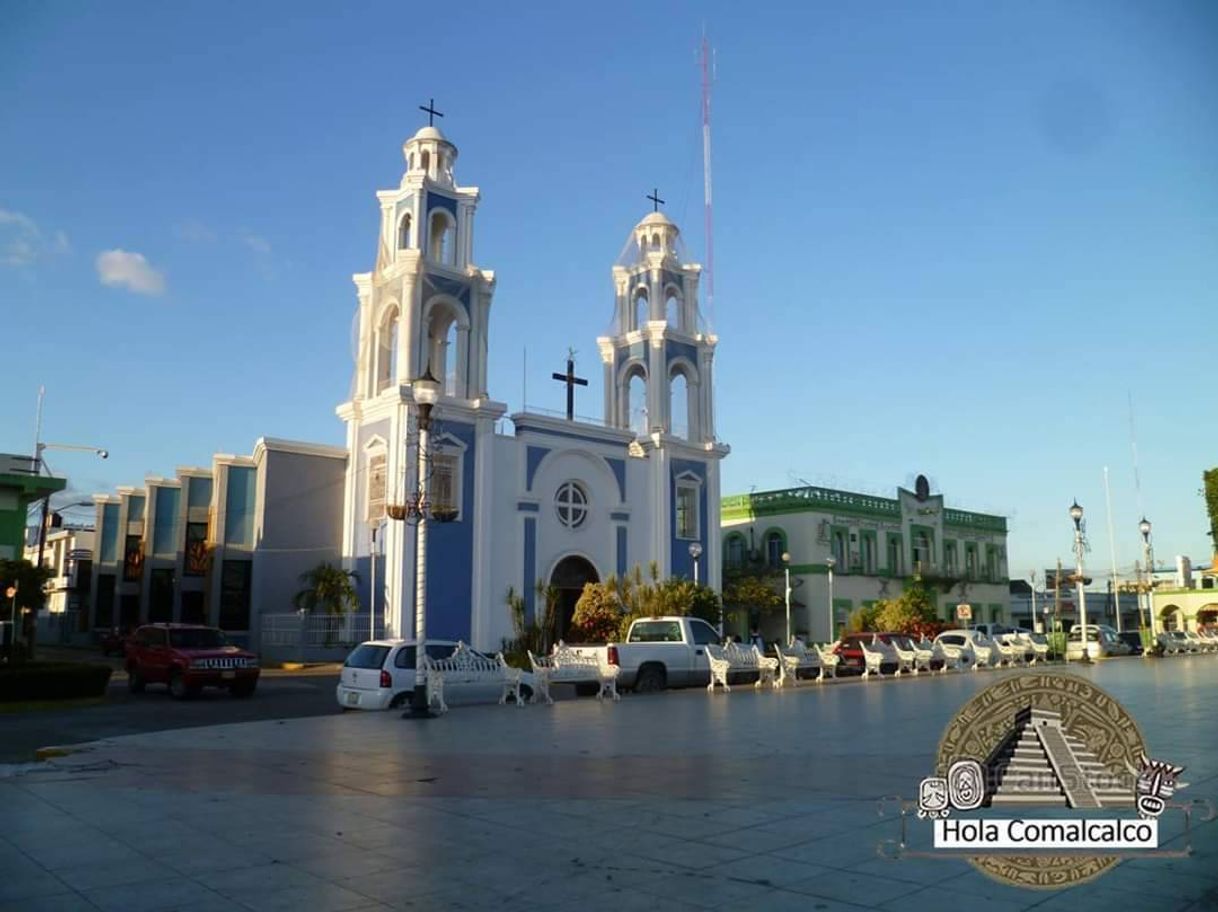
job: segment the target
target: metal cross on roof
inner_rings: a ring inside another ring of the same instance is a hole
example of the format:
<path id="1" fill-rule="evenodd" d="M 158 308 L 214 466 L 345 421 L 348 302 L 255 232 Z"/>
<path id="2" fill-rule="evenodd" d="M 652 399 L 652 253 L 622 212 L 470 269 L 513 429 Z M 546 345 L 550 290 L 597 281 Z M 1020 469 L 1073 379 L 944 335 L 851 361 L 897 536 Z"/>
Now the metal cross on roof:
<path id="1" fill-rule="evenodd" d="M 588 380 L 575 376 L 574 369 L 574 350 L 569 349 L 566 374 L 556 373 L 551 374 L 553 379 L 565 383 L 567 388 L 566 411 L 567 420 L 572 421 L 574 417 L 574 389 L 575 385 L 588 386 Z"/>
<path id="2" fill-rule="evenodd" d="M 429 114 L 429 126 L 434 126 L 434 117 L 438 116 L 442 117 L 445 115 L 434 108 L 434 98 L 430 98 L 428 106 L 419 106 L 419 109 Z"/>
<path id="3" fill-rule="evenodd" d="M 645 198 L 653 201 L 654 211 L 658 212 L 658 209 L 661 204 L 665 204 L 666 201 L 658 197 L 658 188 L 653 188 L 653 193 Z"/>

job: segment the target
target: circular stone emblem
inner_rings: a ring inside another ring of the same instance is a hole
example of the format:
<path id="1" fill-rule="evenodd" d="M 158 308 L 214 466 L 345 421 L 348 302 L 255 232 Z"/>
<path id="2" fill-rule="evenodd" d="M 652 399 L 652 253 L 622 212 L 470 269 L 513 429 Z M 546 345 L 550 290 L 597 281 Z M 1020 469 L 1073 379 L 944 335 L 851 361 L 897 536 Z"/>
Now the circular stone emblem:
<path id="1" fill-rule="evenodd" d="M 1079 751 L 1099 762 L 1109 775 L 1109 782 L 1127 783 L 1131 800 L 1139 762 L 1145 751 L 1144 739 L 1134 720 L 1113 697 L 1087 680 L 1071 674 L 1029 673 L 1008 677 L 985 688 L 964 705 L 947 727 L 938 747 L 935 776 L 946 777 L 964 761 L 972 761 L 988 769 L 1001 765 L 1001 752 L 1018 737 L 1021 720 L 1053 719 L 1071 742 L 1080 745 Z M 968 859 L 978 870 L 1000 881 L 1024 887 L 1058 889 L 1091 880 L 1113 867 L 1119 860 L 1114 856 L 982 855 Z M 988 794 L 996 807 L 1000 804 L 997 794 Z"/>

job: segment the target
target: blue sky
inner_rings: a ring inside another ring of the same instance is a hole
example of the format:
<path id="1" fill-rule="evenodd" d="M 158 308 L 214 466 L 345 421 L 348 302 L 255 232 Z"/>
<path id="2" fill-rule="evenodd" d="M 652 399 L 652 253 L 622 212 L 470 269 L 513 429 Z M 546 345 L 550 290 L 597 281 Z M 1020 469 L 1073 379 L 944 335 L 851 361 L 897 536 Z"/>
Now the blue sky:
<path id="1" fill-rule="evenodd" d="M 681 4 L 448 4 L 425 18 L 414 3 L 9 3 L 0 8 L 0 308 L 6 380 L 0 399 L 0 451 L 30 451 L 38 385 L 47 385 L 44 440 L 105 445 L 109 461 L 61 453 L 49 461 L 86 492 L 209 461 L 212 452 L 248 453 L 259 435 L 342 443 L 335 407 L 350 390 L 353 274 L 372 267 L 378 218 L 374 192 L 399 182 L 402 143 L 424 120 L 416 106 L 433 96 L 459 152 L 458 181 L 482 188 L 475 259 L 497 273 L 490 373 L 492 395 L 519 408 L 526 346 L 530 404 L 561 409 L 564 389 L 547 378 L 572 345 L 592 387 L 579 393 L 579 411 L 598 414 L 601 399 L 595 342 L 612 315 L 610 267 L 657 185 L 695 258 L 703 256 L 697 44 L 704 21 L 718 50 L 714 139 L 718 431 L 734 450 L 724 465 L 724 493 L 815 483 L 888 492 L 924 471 L 956 506 L 1008 514 L 1012 576 L 1070 557 L 1068 506 L 1076 496 L 1089 512 L 1093 565 L 1109 565 L 1102 471 L 1110 467 L 1120 566 L 1139 558 L 1139 500 L 1155 525 L 1157 555 L 1209 556 L 1199 475 L 1218 462 L 1218 428 L 1213 419 L 1214 317 L 1218 295 L 1218 6 L 1198 2 Z M 1134 492 L 1129 396 L 1135 413 L 1142 494 Z"/>

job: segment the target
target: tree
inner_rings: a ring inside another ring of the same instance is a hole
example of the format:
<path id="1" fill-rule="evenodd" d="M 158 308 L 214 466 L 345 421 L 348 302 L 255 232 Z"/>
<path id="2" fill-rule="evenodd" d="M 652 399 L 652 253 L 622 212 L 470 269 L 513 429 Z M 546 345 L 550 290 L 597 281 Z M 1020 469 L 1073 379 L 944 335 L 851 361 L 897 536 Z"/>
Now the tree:
<path id="1" fill-rule="evenodd" d="M 779 570 L 758 559 L 751 559 L 744 566 L 727 569 L 724 574 L 722 601 L 725 614 L 735 622 L 747 625 L 756 618 L 785 607 L 785 599 L 782 593 L 783 575 Z"/>
<path id="2" fill-rule="evenodd" d="M 881 600 L 868 607 L 858 609 L 851 616 L 851 622 L 857 622 L 859 626 L 849 626 L 850 631 L 888 631 L 917 637 L 935 635 L 941 628 L 934 601 L 928 588 L 922 580 L 917 579 L 896 599 Z"/>
<path id="3" fill-rule="evenodd" d="M 1210 530 L 1212 553 L 1218 557 L 1218 467 L 1203 472 L 1203 495 L 1205 500 L 1210 526 Z"/>
<path id="4" fill-rule="evenodd" d="M 620 627 L 623 610 L 614 587 L 607 583 L 587 583 L 576 604 L 573 616 L 571 634 L 573 639 L 586 642 L 605 642 L 617 636 Z"/>
<path id="5" fill-rule="evenodd" d="M 18 591 L 16 597 L 16 628 L 12 635 L 16 644 L 18 631 L 22 631 L 26 642 L 26 656 L 32 658 L 37 615 L 45 603 L 44 585 L 52 576 L 53 571 L 46 567 L 37 567 L 29 561 L 0 559 L 0 618 L 8 620 L 14 608 L 13 600 L 3 595 L 10 586 L 16 585 Z"/>
<path id="6" fill-rule="evenodd" d="M 348 610 L 355 611 L 359 609 L 359 600 L 355 585 L 359 581 L 356 573 L 328 563 L 324 562 L 300 575 L 299 581 L 303 587 L 293 598 L 294 606 L 311 614 L 320 613 L 333 616 L 342 615 Z"/>
<path id="7" fill-rule="evenodd" d="M 540 608 L 532 618 L 527 617 L 525 598 L 512 587 L 508 588 L 505 599 L 515 636 L 510 640 L 505 638 L 501 644 L 505 659 L 511 666 L 528 670 L 531 666 L 528 653 L 540 656 L 549 652 L 556 633 L 558 589 L 538 582 L 535 588 Z"/>

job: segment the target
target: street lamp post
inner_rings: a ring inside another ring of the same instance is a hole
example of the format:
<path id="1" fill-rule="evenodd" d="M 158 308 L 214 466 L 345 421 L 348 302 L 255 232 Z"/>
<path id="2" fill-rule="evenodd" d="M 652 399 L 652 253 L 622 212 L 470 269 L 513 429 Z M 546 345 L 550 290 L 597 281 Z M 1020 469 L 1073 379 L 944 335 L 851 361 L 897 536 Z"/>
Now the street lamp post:
<path id="1" fill-rule="evenodd" d="M 697 542 L 694 542 L 689 545 L 688 552 L 692 560 L 693 572 L 693 580 L 695 587 L 699 584 L 699 559 L 703 552 L 701 544 Z"/>
<path id="2" fill-rule="evenodd" d="M 1043 625 L 1037 612 L 1036 593 L 1036 581 L 1037 573 L 1033 569 L 1030 574 L 1031 586 L 1031 615 L 1034 631 L 1043 633 Z"/>
<path id="3" fill-rule="evenodd" d="M 370 622 L 369 639 L 376 639 L 376 631 L 375 627 L 376 617 L 377 591 L 378 541 L 378 536 L 383 520 L 379 518 L 370 523 L 371 543 L 370 554 L 370 609 L 369 614 Z"/>
<path id="4" fill-rule="evenodd" d="M 790 556 L 789 552 L 783 552 L 781 556 L 784 565 L 785 587 L 784 597 L 785 605 L 785 635 L 784 642 L 790 645 L 791 639 L 791 597 L 792 591 L 790 577 Z"/>
<path id="5" fill-rule="evenodd" d="M 423 659 L 426 655 L 426 554 L 428 523 L 429 441 L 432 410 L 439 395 L 439 383 L 428 370 L 411 384 L 412 391 L 417 410 L 418 441 L 417 446 L 417 475 L 418 519 L 416 529 L 415 590 L 415 681 L 410 708 L 403 718 L 422 719 L 431 717 Z"/>
<path id="6" fill-rule="evenodd" d="M 826 559 L 828 582 L 828 615 L 829 637 L 827 642 L 831 643 L 836 640 L 836 628 L 834 614 L 834 569 L 836 562 L 835 558 L 831 556 Z"/>
<path id="7" fill-rule="evenodd" d="M 1152 525 L 1144 515 L 1139 524 L 1139 528 L 1143 541 L 1143 558 L 1146 574 L 1146 610 L 1152 637 L 1157 634 L 1153 600 L 1153 552 L 1150 538 Z"/>
<path id="8" fill-rule="evenodd" d="M 1084 570 L 1083 557 L 1085 544 L 1082 528 L 1083 509 L 1075 500 L 1068 511 L 1075 527 L 1075 542 L 1077 585 L 1077 593 L 1079 605 L 1079 618 L 1081 629 L 1082 662 L 1090 662 L 1085 596 Z M 1097 646 L 1099 641 L 1097 630 Z"/>
<path id="9" fill-rule="evenodd" d="M 45 450 L 50 449 L 91 452 L 103 459 L 108 459 L 109 454 L 106 449 L 97 447 L 65 444 L 47 443 L 36 441 L 35 449 L 34 466 L 35 473 L 40 475 L 45 465 L 42 454 Z M 50 494 L 43 499 L 38 540 L 38 551 L 37 566 L 41 568 L 43 564 L 45 547 L 46 529 L 48 522 Z"/>

